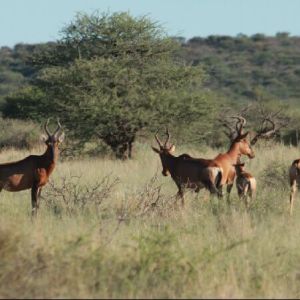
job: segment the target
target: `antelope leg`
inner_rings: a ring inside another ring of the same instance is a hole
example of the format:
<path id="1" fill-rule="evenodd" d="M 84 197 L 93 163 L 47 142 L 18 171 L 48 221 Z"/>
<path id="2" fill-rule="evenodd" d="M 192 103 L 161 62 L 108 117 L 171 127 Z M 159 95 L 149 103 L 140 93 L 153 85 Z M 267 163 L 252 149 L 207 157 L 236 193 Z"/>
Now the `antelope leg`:
<path id="1" fill-rule="evenodd" d="M 37 210 L 39 206 L 38 196 L 39 190 L 39 189 L 37 185 L 33 185 L 32 189 L 31 190 L 31 195 L 32 211 L 32 216 L 36 216 L 37 214 Z"/>
<path id="2" fill-rule="evenodd" d="M 296 192 L 297 188 L 297 185 L 296 180 L 293 180 L 291 183 L 290 201 L 290 215 L 292 215 L 293 209 L 293 205 Z"/>

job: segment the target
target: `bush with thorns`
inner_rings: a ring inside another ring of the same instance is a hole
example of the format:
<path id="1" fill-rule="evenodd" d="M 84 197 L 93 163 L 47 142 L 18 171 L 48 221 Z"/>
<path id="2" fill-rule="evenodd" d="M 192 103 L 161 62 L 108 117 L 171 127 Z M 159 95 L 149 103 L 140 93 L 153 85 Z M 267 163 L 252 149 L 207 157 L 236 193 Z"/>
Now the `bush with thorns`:
<path id="1" fill-rule="evenodd" d="M 119 182 L 119 178 L 107 175 L 102 178 L 97 179 L 93 185 L 84 185 L 81 183 L 82 176 L 61 177 L 58 182 L 50 181 L 49 186 L 45 191 L 44 196 L 46 206 L 52 210 L 56 215 L 65 212 L 68 216 L 80 213 L 88 209 L 94 209 L 99 215 L 100 211 L 100 207 L 103 208 L 103 202 L 109 198 L 114 188 Z"/>

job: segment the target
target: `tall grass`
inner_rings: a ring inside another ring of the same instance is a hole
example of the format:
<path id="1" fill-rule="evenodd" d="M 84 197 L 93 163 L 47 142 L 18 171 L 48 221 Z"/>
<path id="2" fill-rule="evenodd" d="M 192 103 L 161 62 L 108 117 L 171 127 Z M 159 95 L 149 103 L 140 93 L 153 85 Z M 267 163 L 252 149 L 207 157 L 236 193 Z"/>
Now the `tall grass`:
<path id="1" fill-rule="evenodd" d="M 0 197 L 0 298 L 41 298 L 45 297 L 92 298 L 130 298 L 243 297 L 293 297 L 300 298 L 300 205 L 296 200 L 294 216 L 288 217 L 288 198 L 289 190 L 286 172 L 292 160 L 299 156 L 298 149 L 277 145 L 256 148 L 256 158 L 247 162 L 247 168 L 258 180 L 257 199 L 251 203 L 249 210 L 238 200 L 235 187 L 232 192 L 232 202 L 230 208 L 225 201 L 214 198 L 207 199 L 205 190 L 198 194 L 188 193 L 184 210 L 175 203 L 176 186 L 169 177 L 162 177 L 159 158 L 148 145 L 140 144 L 134 160 L 124 162 L 108 159 L 95 159 L 60 162 L 55 170 L 50 182 L 43 190 L 41 208 L 36 219 L 32 221 L 30 217 L 30 191 L 16 193 L 2 192 Z M 188 152 L 195 156 L 214 157 L 219 150 L 178 147 L 178 153 Z M 16 151 L 12 149 L 0 153 L 0 161 L 4 162 L 19 159 L 27 155 L 29 151 Z M 42 146 L 33 152 L 42 153 Z"/>
<path id="2" fill-rule="evenodd" d="M 31 121 L 27 121 L 10 119 L 4 119 L 0 117 L 0 128 L 1 132 L 0 141 L 0 149 L 8 147 L 13 147 L 21 149 L 25 148 L 29 149 L 34 147 L 39 137 L 39 126 Z"/>

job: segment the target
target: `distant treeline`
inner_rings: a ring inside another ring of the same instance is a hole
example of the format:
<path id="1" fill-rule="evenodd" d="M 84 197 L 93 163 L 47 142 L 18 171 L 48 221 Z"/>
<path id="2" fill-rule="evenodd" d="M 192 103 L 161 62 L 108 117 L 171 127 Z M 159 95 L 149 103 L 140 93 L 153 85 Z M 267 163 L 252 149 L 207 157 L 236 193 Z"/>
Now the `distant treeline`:
<path id="1" fill-rule="evenodd" d="M 271 37 L 260 34 L 249 36 L 241 34 L 235 37 L 218 35 L 212 35 L 205 38 L 201 37 L 195 37 L 188 40 L 182 37 L 174 37 L 182 46 L 182 51 L 177 55 L 193 65 L 202 65 L 207 74 L 206 86 L 225 97 L 232 99 L 253 99 L 257 97 L 256 92 L 258 88 L 270 97 L 283 100 L 298 98 L 300 94 L 300 36 L 291 36 L 284 32 Z M 13 48 L 3 47 L 0 50 L 0 104 L 6 95 L 28 82 L 35 73 L 35 69 L 27 63 L 29 57 L 41 48 L 53 47 L 54 41 L 49 43 L 32 45 L 26 44 L 17 44 Z"/>

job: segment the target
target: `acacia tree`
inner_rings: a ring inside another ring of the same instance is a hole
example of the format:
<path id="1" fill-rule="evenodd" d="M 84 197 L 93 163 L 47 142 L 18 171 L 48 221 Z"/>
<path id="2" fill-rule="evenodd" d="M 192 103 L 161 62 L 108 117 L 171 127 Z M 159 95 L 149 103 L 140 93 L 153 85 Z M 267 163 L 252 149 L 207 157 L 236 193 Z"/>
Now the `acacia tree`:
<path id="1" fill-rule="evenodd" d="M 199 118 L 208 112 L 210 106 L 201 93 L 202 83 L 204 76 L 202 70 L 198 67 L 189 66 L 175 58 L 180 45 L 172 39 L 166 36 L 161 27 L 147 17 L 135 18 L 126 13 L 102 14 L 96 13 L 92 15 L 78 14 L 74 21 L 62 30 L 62 38 L 55 46 L 47 47 L 33 56 L 31 62 L 39 71 L 38 75 L 32 83 L 33 87 L 9 97 L 3 113 L 13 117 L 27 118 L 38 115 L 42 118 L 55 114 L 60 116 L 64 123 L 76 137 L 84 142 L 95 136 L 99 137 L 111 148 L 118 158 L 124 158 L 131 157 L 131 151 L 137 132 L 143 128 L 154 129 L 166 123 L 175 124 L 182 122 L 199 122 Z"/>

